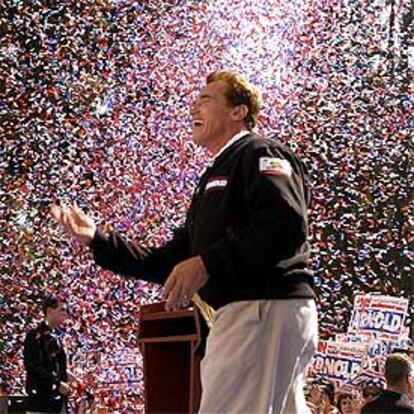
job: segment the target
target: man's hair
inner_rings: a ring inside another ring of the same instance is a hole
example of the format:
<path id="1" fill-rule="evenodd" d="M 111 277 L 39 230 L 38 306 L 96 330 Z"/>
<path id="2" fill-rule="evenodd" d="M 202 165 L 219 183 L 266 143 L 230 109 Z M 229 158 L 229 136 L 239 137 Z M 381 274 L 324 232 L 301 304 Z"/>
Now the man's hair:
<path id="1" fill-rule="evenodd" d="M 244 119 L 247 129 L 252 130 L 257 124 L 258 116 L 262 106 L 262 100 L 260 92 L 257 87 L 252 84 L 242 75 L 236 72 L 223 70 L 214 72 L 207 76 L 207 84 L 218 81 L 224 81 L 227 85 L 227 90 L 225 94 L 227 99 L 227 103 L 231 106 L 246 105 L 248 109 L 248 113 Z"/>
<path id="2" fill-rule="evenodd" d="M 46 315 L 47 314 L 47 310 L 50 308 L 56 309 L 61 302 L 58 297 L 54 296 L 48 296 L 44 298 L 43 303 L 43 311 Z"/>
<path id="3" fill-rule="evenodd" d="M 392 385 L 398 384 L 402 381 L 413 372 L 413 364 L 408 355 L 401 353 L 393 353 L 388 356 L 385 365 L 385 377 L 387 384 Z"/>

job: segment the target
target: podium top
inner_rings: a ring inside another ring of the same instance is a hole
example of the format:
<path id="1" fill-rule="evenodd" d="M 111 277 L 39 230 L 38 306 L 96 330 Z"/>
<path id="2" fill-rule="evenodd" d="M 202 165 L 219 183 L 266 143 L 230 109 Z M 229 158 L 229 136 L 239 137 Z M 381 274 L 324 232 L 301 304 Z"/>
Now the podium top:
<path id="1" fill-rule="evenodd" d="M 157 302 L 157 303 L 145 305 L 141 307 L 141 321 L 160 319 L 166 319 L 186 317 L 193 317 L 197 314 L 197 309 L 193 306 L 188 307 L 190 308 L 181 309 L 174 311 L 166 311 L 165 306 L 166 302 Z"/>
<path id="2" fill-rule="evenodd" d="M 193 306 L 186 309 L 180 309 L 176 311 L 165 311 L 165 302 L 153 303 L 155 304 L 144 305 L 141 309 L 140 323 L 138 335 L 138 340 L 140 343 L 147 342 L 159 342 L 182 341 L 184 340 L 199 343 L 201 336 L 199 313 L 198 309 Z"/>

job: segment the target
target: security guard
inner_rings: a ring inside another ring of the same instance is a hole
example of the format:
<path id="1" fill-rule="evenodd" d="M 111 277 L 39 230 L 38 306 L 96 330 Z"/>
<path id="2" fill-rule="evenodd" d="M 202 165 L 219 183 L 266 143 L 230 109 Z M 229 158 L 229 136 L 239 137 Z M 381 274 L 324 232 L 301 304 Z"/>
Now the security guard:
<path id="1" fill-rule="evenodd" d="M 214 319 L 208 336 L 206 352 L 201 364 L 202 394 L 200 413 L 309 413 L 303 394 L 302 374 L 315 349 L 317 333 L 317 319 L 314 298 L 312 273 L 306 269 L 309 256 L 307 209 L 309 194 L 305 171 L 301 162 L 292 152 L 272 139 L 263 138 L 253 132 L 261 106 L 261 98 L 257 89 L 237 72 L 221 71 L 208 76 L 206 85 L 191 106 L 194 142 L 208 149 L 213 156 L 212 164 L 202 176 L 191 203 L 184 226 L 176 231 L 172 240 L 160 248 L 152 249 L 130 243 L 116 233 L 105 234 L 96 227 L 93 221 L 76 207 L 69 208 L 54 206 L 51 213 L 72 234 L 91 247 L 96 262 L 105 268 L 121 274 L 163 284 L 167 301 L 167 309 L 175 309 L 186 304 L 195 294 L 215 310 Z"/>
<path id="2" fill-rule="evenodd" d="M 26 407 L 28 413 L 66 413 L 67 407 L 67 398 L 71 391 L 68 381 L 66 354 L 64 349 L 57 335 L 55 335 L 54 330 L 63 324 L 67 316 L 64 304 L 55 296 L 50 296 L 44 299 L 43 308 L 46 318 L 34 329 L 29 331 L 24 342 L 24 364 L 27 372 L 26 385 L 26 390 L 28 395 Z"/>

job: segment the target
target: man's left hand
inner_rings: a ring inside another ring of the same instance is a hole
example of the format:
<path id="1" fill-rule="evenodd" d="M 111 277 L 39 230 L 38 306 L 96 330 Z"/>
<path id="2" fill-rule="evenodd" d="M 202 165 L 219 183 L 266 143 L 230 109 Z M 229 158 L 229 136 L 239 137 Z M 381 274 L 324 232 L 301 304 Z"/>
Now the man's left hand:
<path id="1" fill-rule="evenodd" d="M 202 260 L 201 256 L 196 256 L 181 262 L 175 266 L 164 285 L 164 294 L 167 299 L 166 310 L 176 310 L 182 307 L 188 306 L 192 297 L 199 289 L 205 285 L 208 280 L 209 276 Z"/>

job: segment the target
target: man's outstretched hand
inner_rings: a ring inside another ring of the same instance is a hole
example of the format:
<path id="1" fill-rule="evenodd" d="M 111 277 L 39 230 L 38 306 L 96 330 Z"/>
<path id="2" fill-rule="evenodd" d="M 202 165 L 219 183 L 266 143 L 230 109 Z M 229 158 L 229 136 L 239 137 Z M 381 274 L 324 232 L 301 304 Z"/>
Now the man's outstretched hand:
<path id="1" fill-rule="evenodd" d="M 92 218 L 91 218 L 81 211 L 76 205 L 71 207 L 59 206 L 55 204 L 51 208 L 51 213 L 54 218 L 65 230 L 68 234 L 74 237 L 84 245 L 88 245 L 94 238 L 96 230 L 96 226 Z"/>

